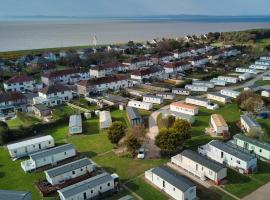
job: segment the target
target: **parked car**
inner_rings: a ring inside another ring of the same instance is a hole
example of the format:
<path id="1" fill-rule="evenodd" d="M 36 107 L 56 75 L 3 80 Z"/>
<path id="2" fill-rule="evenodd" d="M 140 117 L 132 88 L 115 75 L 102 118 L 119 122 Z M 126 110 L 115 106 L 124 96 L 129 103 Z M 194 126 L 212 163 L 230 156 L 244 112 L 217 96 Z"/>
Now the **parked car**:
<path id="1" fill-rule="evenodd" d="M 139 149 L 137 157 L 139 159 L 144 159 L 145 157 L 145 149 L 143 147 Z"/>

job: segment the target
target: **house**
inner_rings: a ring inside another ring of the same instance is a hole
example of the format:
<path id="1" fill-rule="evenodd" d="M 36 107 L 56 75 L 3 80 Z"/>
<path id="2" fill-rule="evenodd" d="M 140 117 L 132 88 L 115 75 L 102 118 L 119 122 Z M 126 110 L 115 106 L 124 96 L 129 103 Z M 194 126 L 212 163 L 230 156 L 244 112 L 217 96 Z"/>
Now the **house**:
<path id="1" fill-rule="evenodd" d="M 16 92 L 6 92 L 0 91 L 0 113 L 5 114 L 14 113 L 18 111 L 21 112 L 26 112 L 27 110 L 27 99 L 22 93 Z"/>
<path id="2" fill-rule="evenodd" d="M 57 61 L 57 57 L 56 54 L 55 54 L 51 52 L 46 52 L 42 54 L 42 58 L 43 57 L 48 60 L 53 62 Z"/>
<path id="3" fill-rule="evenodd" d="M 270 97 L 270 89 L 266 90 L 261 91 L 261 96 L 264 97 Z"/>
<path id="4" fill-rule="evenodd" d="M 73 99 L 73 97 L 72 90 L 68 87 L 64 85 L 60 84 L 56 84 L 54 85 L 50 85 L 42 89 L 38 92 L 38 96 L 33 98 L 33 104 L 44 104 L 47 106 L 51 107 L 59 105 L 65 102 L 68 102 Z"/>
<path id="5" fill-rule="evenodd" d="M 227 124 L 222 115 L 218 114 L 212 114 L 210 120 L 210 126 L 213 131 L 215 137 L 216 136 L 223 136 L 229 132 L 229 128 Z"/>
<path id="6" fill-rule="evenodd" d="M 169 110 L 163 110 L 162 113 L 162 117 L 166 117 L 171 116 L 175 117 L 176 119 L 180 119 L 188 121 L 191 125 L 192 124 L 195 122 L 195 117 L 192 115 L 179 112 L 177 112 Z"/>
<path id="7" fill-rule="evenodd" d="M 52 136 L 48 135 L 44 136 L 32 138 L 18 142 L 6 145 L 9 153 L 12 158 L 18 158 L 26 156 L 31 154 L 32 153 L 49 148 L 53 147 L 54 145 L 54 140 Z"/>
<path id="8" fill-rule="evenodd" d="M 241 115 L 240 119 L 241 127 L 242 129 L 248 133 L 252 132 L 259 133 L 263 132 L 261 125 L 254 119 L 251 116 L 247 115 Z"/>
<path id="9" fill-rule="evenodd" d="M 208 81 L 193 80 L 192 85 L 198 86 L 202 86 L 210 88 L 214 88 L 216 86 L 214 84 Z"/>
<path id="10" fill-rule="evenodd" d="M 162 104 L 163 102 L 163 97 L 156 96 L 152 95 L 144 95 L 143 98 L 143 102 L 151 103 L 156 104 Z"/>
<path id="11" fill-rule="evenodd" d="M 187 84 L 185 85 L 185 89 L 187 89 L 194 92 L 207 92 L 208 91 L 208 87 L 204 86 L 197 85 Z"/>
<path id="12" fill-rule="evenodd" d="M 220 80 L 218 78 L 214 78 L 209 81 L 212 83 L 214 83 L 215 86 L 226 86 L 227 82 L 226 81 Z"/>
<path id="13" fill-rule="evenodd" d="M 262 65 L 270 67 L 268 66 L 270 66 L 270 62 L 269 61 L 257 60 L 259 61 L 255 61 L 255 65 Z"/>
<path id="14" fill-rule="evenodd" d="M 142 67 L 149 66 L 153 64 L 151 60 L 147 57 L 143 56 L 136 58 L 130 58 L 123 62 L 122 61 L 123 66 L 127 69 L 125 70 L 134 70 L 138 69 Z"/>
<path id="15" fill-rule="evenodd" d="M 90 76 L 96 78 L 104 77 L 106 76 L 110 76 L 118 72 L 123 71 L 124 71 L 123 65 L 121 63 L 117 62 L 110 62 L 112 63 L 107 63 L 98 65 L 90 68 Z"/>
<path id="16" fill-rule="evenodd" d="M 33 78 L 26 75 L 20 75 L 18 76 L 14 76 L 3 83 L 4 89 L 5 91 L 10 92 L 20 92 L 33 91 L 35 88 L 36 82 Z"/>
<path id="17" fill-rule="evenodd" d="M 176 200 L 193 200 L 197 199 L 196 192 L 196 187 L 194 183 L 193 183 L 188 179 L 176 173 L 176 172 L 169 168 L 164 166 L 160 166 L 160 167 L 153 168 L 145 172 L 145 176 L 146 180 L 150 182 L 152 184 L 171 197 Z"/>
<path id="18" fill-rule="evenodd" d="M 62 70 L 54 71 L 49 72 L 42 75 L 41 78 L 42 83 L 43 83 L 48 86 L 51 85 L 57 84 L 61 84 L 68 85 L 66 84 L 73 85 L 82 80 L 89 80 L 90 78 L 90 74 L 88 69 L 82 68 L 69 68 L 71 69 L 66 69 Z"/>
<path id="19" fill-rule="evenodd" d="M 208 99 L 220 102 L 225 104 L 231 101 L 231 98 L 227 96 L 217 93 L 207 93 L 207 99 Z"/>
<path id="20" fill-rule="evenodd" d="M 54 65 L 55 64 L 51 61 L 43 57 L 35 57 L 30 63 L 29 65 L 34 68 L 41 68 L 45 69 L 52 68 Z"/>
<path id="21" fill-rule="evenodd" d="M 68 158 L 74 157 L 76 155 L 76 151 L 73 145 L 71 144 L 67 144 L 63 145 L 48 149 L 34 153 L 29 155 L 29 160 L 22 161 L 21 164 L 22 169 L 26 172 L 34 170 L 40 167 L 52 164 L 56 164 L 57 162 L 62 161 Z"/>
<path id="22" fill-rule="evenodd" d="M 100 196 L 104 193 L 109 193 L 109 192 L 113 193 L 115 191 L 117 184 L 116 180 L 113 175 L 114 174 L 111 175 L 106 172 L 100 174 L 85 180 L 69 186 L 64 188 L 57 191 L 61 200 L 65 200 L 84 199 L 93 199 L 96 197 Z"/>
<path id="23" fill-rule="evenodd" d="M 250 69 L 262 70 L 266 70 L 270 67 L 267 65 L 258 64 L 254 64 L 249 66 Z"/>
<path id="24" fill-rule="evenodd" d="M 181 102 L 173 102 L 175 103 L 171 103 L 170 106 L 170 110 L 173 111 L 182 113 L 190 115 L 197 115 L 199 111 L 199 108 L 196 106 L 189 105 Z"/>
<path id="25" fill-rule="evenodd" d="M 173 73 L 182 72 L 191 68 L 191 64 L 187 61 L 178 61 L 176 62 L 167 62 L 163 64 L 163 67 L 165 71 L 165 73 L 170 73 L 168 74 Z"/>
<path id="26" fill-rule="evenodd" d="M 251 78 L 252 76 L 252 74 L 250 73 L 242 73 L 244 74 L 240 74 L 238 77 L 239 80 L 241 81 L 245 81 Z"/>
<path id="27" fill-rule="evenodd" d="M 204 65 L 209 62 L 208 57 L 206 56 L 195 56 L 197 57 L 193 57 L 189 59 L 189 61 L 192 65 L 192 66 L 196 67 L 200 67 L 200 66 Z"/>
<path id="28" fill-rule="evenodd" d="M 243 173 L 248 174 L 253 172 L 256 171 L 257 167 L 257 158 L 251 155 L 233 147 L 230 145 L 217 140 L 212 140 L 207 144 L 199 147 L 197 152 L 217 162 L 225 165 L 229 167 L 237 169 L 240 173 Z"/>
<path id="29" fill-rule="evenodd" d="M 82 118 L 80 114 L 76 114 L 78 115 L 71 115 L 69 119 L 69 134 L 72 135 L 77 134 L 81 134 L 82 132 Z"/>
<path id="30" fill-rule="evenodd" d="M 233 98 L 237 98 L 240 94 L 240 92 L 234 90 L 228 89 L 223 89 L 220 91 L 220 95 L 221 94 L 225 96 L 227 96 Z"/>
<path id="31" fill-rule="evenodd" d="M 188 97 L 185 99 L 185 103 L 199 106 L 202 106 L 206 108 L 211 110 L 215 110 L 219 108 L 218 104 L 212 103 L 210 100 L 198 98 L 196 97 Z"/>
<path id="32" fill-rule="evenodd" d="M 218 80 L 224 81 L 228 83 L 233 83 L 234 84 L 238 82 L 238 78 L 237 77 L 225 76 L 218 76 Z"/>
<path id="33" fill-rule="evenodd" d="M 183 152 L 175 156 L 171 157 L 171 163 L 177 166 L 178 167 L 182 168 L 202 180 L 209 179 L 213 181 L 216 185 L 220 185 L 222 180 L 227 177 L 227 168 L 225 167 L 221 164 L 207 158 L 191 150 L 184 150 Z"/>
<path id="34" fill-rule="evenodd" d="M 130 123 L 132 127 L 139 125 L 141 125 L 143 122 L 143 120 L 140 114 L 137 109 L 138 108 L 131 107 L 127 106 L 129 107 L 126 107 L 127 116 Z"/>
<path id="35" fill-rule="evenodd" d="M 174 56 L 174 58 L 179 59 L 189 57 L 193 56 L 192 55 L 191 51 L 187 49 L 183 49 L 181 50 L 176 50 L 173 52 Z"/>
<path id="36" fill-rule="evenodd" d="M 35 115 L 36 116 L 39 118 L 46 118 L 51 116 L 52 114 L 52 110 L 50 108 L 43 104 L 34 104 L 32 107 L 33 112 Z"/>
<path id="37" fill-rule="evenodd" d="M 110 89 L 116 91 L 114 90 L 119 90 L 124 89 L 130 87 L 134 86 L 133 85 L 132 81 L 130 81 L 128 76 L 126 75 L 116 75 L 112 76 L 97 78 L 89 80 L 83 80 L 78 82 L 77 85 L 77 90 L 79 95 L 82 95 L 87 96 L 91 93 L 100 93 L 106 91 Z"/>
<path id="38" fill-rule="evenodd" d="M 239 148 L 252 154 L 256 154 L 255 155 L 264 159 L 270 160 L 270 144 L 268 143 L 262 142 L 256 139 L 251 138 L 246 136 L 243 134 L 237 134 L 233 136 L 233 143 Z"/>
<path id="39" fill-rule="evenodd" d="M 102 129 L 109 128 L 112 124 L 112 120 L 111 115 L 109 111 L 100 111 L 99 114 L 99 123 L 100 129 Z"/>
<path id="40" fill-rule="evenodd" d="M 235 71 L 239 73 L 245 73 L 254 74 L 255 75 L 259 73 L 257 70 L 249 68 L 236 68 Z"/>
<path id="41" fill-rule="evenodd" d="M 85 157 L 85 158 L 80 159 L 51 169 L 44 171 L 46 178 L 47 181 L 52 185 L 62 184 L 63 183 L 71 179 L 90 173 L 94 171 L 96 167 L 96 164 L 91 160 Z"/>
<path id="42" fill-rule="evenodd" d="M 151 103 L 144 102 L 132 100 L 128 102 L 128 106 L 133 107 L 140 109 L 147 110 L 151 110 L 153 106 L 153 104 Z"/>
<path id="43" fill-rule="evenodd" d="M 1 199 L 6 200 L 32 200 L 32 196 L 31 192 L 18 191 L 10 190 L 0 190 L 0 195 Z"/>
<path id="44" fill-rule="evenodd" d="M 164 70 L 162 68 L 158 67 L 151 67 L 147 68 L 142 68 L 132 71 L 131 76 L 130 76 L 132 80 L 134 80 L 136 82 L 143 82 L 143 80 L 147 80 L 153 78 L 163 78 Z"/>
<path id="45" fill-rule="evenodd" d="M 176 95 L 174 93 L 164 92 L 160 92 L 155 95 L 158 97 L 162 97 L 164 99 L 168 100 L 172 100 L 176 98 Z"/>
<path id="46" fill-rule="evenodd" d="M 190 95 L 190 91 L 186 89 L 178 88 L 174 88 L 173 90 L 172 88 L 172 93 L 179 95 L 183 95 L 186 96 Z"/>

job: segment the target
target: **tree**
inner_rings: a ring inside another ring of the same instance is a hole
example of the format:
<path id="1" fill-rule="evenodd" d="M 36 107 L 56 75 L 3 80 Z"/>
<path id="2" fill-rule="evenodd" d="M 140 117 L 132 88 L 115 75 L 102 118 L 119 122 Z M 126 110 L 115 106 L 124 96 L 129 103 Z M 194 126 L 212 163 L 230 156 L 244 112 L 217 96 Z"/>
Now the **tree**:
<path id="1" fill-rule="evenodd" d="M 125 142 L 126 145 L 129 152 L 134 156 L 136 155 L 136 151 L 140 148 L 142 143 L 141 140 L 134 136 L 135 135 L 129 134 L 126 139 Z"/>
<path id="2" fill-rule="evenodd" d="M 252 91 L 248 90 L 246 91 L 241 92 L 239 96 L 236 98 L 236 102 L 238 105 L 240 107 L 243 101 L 244 101 L 250 97 L 254 97 L 255 95 Z"/>
<path id="3" fill-rule="evenodd" d="M 138 139 L 142 139 L 144 138 L 146 133 L 145 128 L 143 125 L 139 125 L 132 127 L 129 131 L 130 134 L 134 136 L 134 137 Z"/>
<path id="4" fill-rule="evenodd" d="M 0 145 L 2 145 L 6 143 L 8 139 L 8 135 L 9 131 L 8 125 L 4 122 L 0 121 Z"/>
<path id="5" fill-rule="evenodd" d="M 162 118 L 164 117 L 158 118 L 157 124 L 158 122 L 158 127 L 163 128 L 168 128 L 172 127 L 175 121 L 175 117 L 170 115 L 171 116 L 166 117 Z"/>
<path id="6" fill-rule="evenodd" d="M 126 129 L 124 125 L 121 121 L 116 121 L 114 122 L 113 122 L 111 126 L 109 128 L 107 134 L 108 132 L 108 138 L 111 142 L 112 143 L 117 145 L 120 140 L 124 137 L 125 133 L 125 129 Z"/>
<path id="7" fill-rule="evenodd" d="M 253 96 L 255 97 L 250 97 L 245 100 L 241 103 L 240 107 L 245 110 L 253 113 L 258 113 L 264 105 L 264 103 L 263 99 L 259 96 Z"/>
<path id="8" fill-rule="evenodd" d="M 172 128 L 174 132 L 180 135 L 183 140 L 191 138 L 191 131 L 190 133 L 191 126 L 189 122 L 185 120 L 181 119 L 176 119 L 174 123 Z"/>

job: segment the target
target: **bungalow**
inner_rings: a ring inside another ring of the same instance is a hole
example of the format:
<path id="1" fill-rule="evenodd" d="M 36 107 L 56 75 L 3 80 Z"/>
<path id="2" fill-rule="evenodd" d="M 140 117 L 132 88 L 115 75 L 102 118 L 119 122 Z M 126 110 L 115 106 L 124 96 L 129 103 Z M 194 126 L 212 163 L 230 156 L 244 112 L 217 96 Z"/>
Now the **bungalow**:
<path id="1" fill-rule="evenodd" d="M 193 200 L 197 199 L 196 192 L 196 187 L 194 183 L 193 183 L 188 179 L 176 173 L 176 172 L 169 168 L 164 166 L 160 166 L 160 167 L 153 168 L 145 172 L 145 178 L 151 183 L 162 191 L 164 192 L 176 200 Z"/>
<path id="2" fill-rule="evenodd" d="M 57 84 L 53 85 L 50 85 L 42 89 L 38 92 L 38 96 L 33 98 L 33 104 L 44 104 L 47 106 L 51 107 L 59 105 L 65 102 L 68 102 L 73 99 L 73 97 L 72 92 L 70 88 L 61 84 Z"/>
<path id="3" fill-rule="evenodd" d="M 30 63 L 29 65 L 34 68 L 42 68 L 46 69 L 50 68 L 54 66 L 54 63 L 51 61 L 43 57 L 35 57 Z"/>
<path id="4" fill-rule="evenodd" d="M 260 61 L 255 61 L 255 65 L 262 65 L 270 67 L 268 66 L 270 66 L 270 62 L 268 61 L 258 60 Z"/>
<path id="5" fill-rule="evenodd" d="M 99 125 L 100 129 L 104 129 L 109 128 L 112 124 L 112 120 L 111 115 L 109 111 L 100 111 L 99 114 Z"/>
<path id="6" fill-rule="evenodd" d="M 81 134 L 82 132 L 82 118 L 80 114 L 76 115 L 71 115 L 69 119 L 69 134 L 72 135 L 77 134 Z"/>
<path id="7" fill-rule="evenodd" d="M 197 85 L 187 84 L 186 86 L 185 84 L 185 89 L 187 89 L 194 92 L 207 92 L 208 91 L 208 87 L 204 86 Z"/>
<path id="8" fill-rule="evenodd" d="M 202 86 L 210 88 L 214 88 L 216 86 L 214 84 L 208 81 L 205 81 L 193 80 L 192 85 L 198 86 Z"/>
<path id="9" fill-rule="evenodd" d="M 106 172 L 103 173 L 95 176 L 80 182 L 64 188 L 57 191 L 61 200 L 65 200 L 84 199 L 93 199 L 96 197 L 100 197 L 103 193 L 107 193 L 109 192 L 113 193 L 115 191 L 117 184 L 117 178 L 115 178 L 114 174 L 111 175 Z"/>
<path id="10" fill-rule="evenodd" d="M 0 190 L 0 195 L 1 199 L 6 200 L 32 200 L 32 196 L 31 192 L 18 191 L 10 190 Z"/>
<path id="11" fill-rule="evenodd" d="M 196 97 L 188 97 L 185 99 L 185 103 L 199 106 L 202 106 L 206 108 L 211 110 L 215 110 L 219 108 L 218 104 L 212 103 L 211 104 L 210 100 L 198 98 Z"/>
<path id="12" fill-rule="evenodd" d="M 242 129 L 248 133 L 253 132 L 259 133 L 263 131 L 261 125 L 254 119 L 250 116 L 248 115 L 241 115 L 240 119 L 241 127 Z"/>
<path id="13" fill-rule="evenodd" d="M 29 155 L 30 159 L 21 162 L 21 166 L 24 171 L 27 172 L 34 170 L 40 167 L 52 164 L 56 164 L 57 162 L 62 161 L 68 158 L 74 157 L 76 155 L 76 151 L 73 145 L 71 144 L 66 144 L 64 145 L 63 145 L 48 149 L 38 152 L 34 153 Z"/>
<path id="14" fill-rule="evenodd" d="M 34 104 L 32 107 L 33 112 L 35 115 L 36 116 L 39 118 L 43 118 L 50 117 L 52 114 L 52 110 L 50 108 L 43 104 Z"/>
<path id="15" fill-rule="evenodd" d="M 151 103 L 144 102 L 132 100 L 128 102 L 128 106 L 133 107 L 140 109 L 147 110 L 151 110 L 153 106 L 153 104 Z"/>
<path id="16" fill-rule="evenodd" d="M 207 144 L 199 147 L 198 150 L 199 154 L 206 156 L 211 159 L 217 162 L 236 169 L 241 173 L 251 173 L 257 170 L 257 158 L 251 155 L 233 147 L 230 145 L 217 140 L 212 140 Z"/>
<path id="17" fill-rule="evenodd" d="M 91 93 L 102 92 L 106 91 L 110 89 L 116 91 L 114 90 L 119 90 L 130 87 L 133 85 L 128 76 L 126 75 L 116 75 L 112 76 L 97 78 L 89 80 L 83 80 L 78 82 L 77 85 L 77 90 L 79 95 L 82 95 L 87 96 Z"/>
<path id="18" fill-rule="evenodd" d="M 12 158 L 18 158 L 23 157 L 35 152 L 49 148 L 54 146 L 54 140 L 52 136 L 48 135 L 46 136 L 37 137 L 33 138 L 10 144 L 7 145 L 7 148 L 9 153 Z"/>
<path id="19" fill-rule="evenodd" d="M 228 83 L 233 83 L 234 84 L 238 82 L 238 78 L 237 77 L 225 76 L 218 76 L 218 80 L 224 81 Z"/>
<path id="20" fill-rule="evenodd" d="M 207 178 L 215 182 L 216 185 L 220 185 L 222 179 L 223 180 L 227 175 L 227 168 L 225 167 L 221 164 L 207 158 L 191 150 L 184 150 L 183 152 L 175 156 L 171 157 L 171 163 L 177 166 L 178 167 L 182 168 L 192 174 L 198 177 L 202 180 L 204 180 Z"/>
<path id="21" fill-rule="evenodd" d="M 165 71 L 165 73 L 173 73 L 182 72 L 191 68 L 191 64 L 187 61 L 178 61 L 176 62 L 170 62 L 164 63 L 163 67 Z"/>
<path id="22" fill-rule="evenodd" d="M 137 109 L 138 108 L 131 107 L 127 106 L 129 107 L 126 107 L 127 116 L 130 123 L 132 127 L 139 125 L 141 125 L 143 122 L 143 120 L 140 114 Z"/>
<path id="23" fill-rule="evenodd" d="M 240 92 L 234 90 L 228 89 L 223 89 L 220 91 L 220 95 L 221 94 L 225 96 L 227 96 L 233 98 L 237 98 L 240 94 Z"/>
<path id="24" fill-rule="evenodd" d="M 47 181 L 52 185 L 62 184 L 63 183 L 71 179 L 73 179 L 77 177 L 82 176 L 88 173 L 90 173 L 94 171 L 96 167 L 96 164 L 91 160 L 85 157 L 85 158 L 80 159 L 51 169 L 44 171 L 46 178 Z"/>
<path id="25" fill-rule="evenodd" d="M 226 81 L 220 80 L 218 78 L 214 78 L 209 81 L 214 84 L 216 86 L 226 86 Z"/>
<path id="26" fill-rule="evenodd" d="M 33 78 L 26 75 L 21 75 L 17 76 L 14 76 L 3 83 L 4 89 L 5 91 L 10 92 L 18 92 L 33 91 L 35 88 L 36 82 Z"/>
<path id="27" fill-rule="evenodd" d="M 190 91 L 186 89 L 178 88 L 174 88 L 173 90 L 172 88 L 172 93 L 179 95 L 189 96 L 190 95 Z"/>
<path id="28" fill-rule="evenodd" d="M 251 78 L 252 76 L 252 74 L 250 73 L 242 73 L 244 74 L 240 74 L 238 77 L 239 80 L 241 81 L 245 81 Z"/>
<path id="29" fill-rule="evenodd" d="M 262 70 L 266 70 L 270 67 L 267 65 L 258 64 L 254 64 L 249 66 L 250 69 Z"/>
<path id="30" fill-rule="evenodd" d="M 96 78 L 98 78 L 112 75 L 120 71 L 124 71 L 123 65 L 121 63 L 117 62 L 110 62 L 112 63 L 107 63 L 98 65 L 90 68 L 90 76 Z"/>
<path id="31" fill-rule="evenodd" d="M 144 95 L 143 98 L 143 102 L 151 103 L 156 104 L 162 104 L 163 102 L 163 97 L 156 96 L 152 95 Z"/>
<path id="32" fill-rule="evenodd" d="M 266 90 L 264 90 L 261 92 L 261 96 L 266 97 L 270 97 L 270 89 Z"/>
<path id="33" fill-rule="evenodd" d="M 139 82 L 143 82 L 143 80 L 146 80 L 152 78 L 163 78 L 164 72 L 165 71 L 161 68 L 157 67 L 150 67 L 152 68 L 148 67 L 150 68 L 143 68 L 136 70 L 132 71 L 131 75 L 131 79 L 137 82 L 137 81 Z"/>
<path id="34" fill-rule="evenodd" d="M 260 157 L 264 159 L 270 160 L 270 144 L 268 143 L 262 142 L 258 140 L 248 137 L 242 134 L 237 134 L 233 136 L 233 143 L 239 147 L 239 148 L 249 152 L 250 153 Z"/>
<path id="35" fill-rule="evenodd" d="M 67 69 L 56 71 L 49 72 L 42 75 L 41 78 L 42 83 L 43 83 L 48 86 L 50 85 L 59 84 L 69 84 L 73 85 L 80 81 L 81 80 L 89 80 L 90 78 L 90 74 L 88 69 L 82 68 L 70 68 L 72 69 Z"/>
<path id="36" fill-rule="evenodd" d="M 225 104 L 229 102 L 230 102 L 230 97 L 217 93 L 208 93 L 207 95 L 207 99 L 208 99 L 220 102 Z"/>
<path id="37" fill-rule="evenodd" d="M 176 95 L 174 93 L 164 92 L 160 93 L 160 92 L 155 95 L 158 97 L 162 97 L 164 99 L 168 100 L 172 100 L 176 98 Z"/>
<path id="38" fill-rule="evenodd" d="M 188 121 L 191 125 L 192 124 L 195 122 L 195 117 L 192 115 L 187 114 L 173 111 L 169 110 L 163 110 L 162 113 L 162 117 L 166 117 L 171 116 L 175 117 L 176 119 L 180 119 Z"/>
<path id="39" fill-rule="evenodd" d="M 212 114 L 210 120 L 210 125 L 212 129 L 215 136 L 224 136 L 227 132 L 228 134 L 229 128 L 227 124 L 222 115 L 218 114 Z"/>
<path id="40" fill-rule="evenodd" d="M 0 113 L 5 114 L 14 113 L 17 111 L 22 112 L 26 112 L 27 110 L 27 98 L 22 93 L 16 92 L 4 92 L 0 91 Z"/>
<path id="41" fill-rule="evenodd" d="M 239 73 L 245 73 L 254 74 L 255 75 L 259 73 L 257 70 L 249 68 L 236 68 L 236 70 L 235 71 Z"/>
<path id="42" fill-rule="evenodd" d="M 182 113 L 190 115 L 197 115 L 199 111 L 199 108 L 196 106 L 189 105 L 181 102 L 173 102 L 175 103 L 171 103 L 170 106 L 170 110 L 173 111 Z"/>

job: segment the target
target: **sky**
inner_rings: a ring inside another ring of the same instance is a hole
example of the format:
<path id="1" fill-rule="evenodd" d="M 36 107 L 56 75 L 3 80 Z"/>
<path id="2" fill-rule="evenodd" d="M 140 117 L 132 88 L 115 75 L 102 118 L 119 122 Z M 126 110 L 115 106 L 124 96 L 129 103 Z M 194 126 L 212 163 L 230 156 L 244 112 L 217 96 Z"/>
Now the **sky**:
<path id="1" fill-rule="evenodd" d="M 34 16 L 38 15 L 51 16 L 95 16 L 99 17 L 116 16 L 137 16 L 160 15 L 167 15 L 188 14 L 192 15 L 196 14 L 209 15 L 270 15 L 270 0 L 0 0 L 0 16 Z"/>

